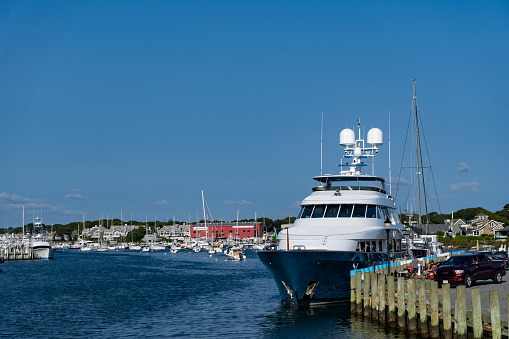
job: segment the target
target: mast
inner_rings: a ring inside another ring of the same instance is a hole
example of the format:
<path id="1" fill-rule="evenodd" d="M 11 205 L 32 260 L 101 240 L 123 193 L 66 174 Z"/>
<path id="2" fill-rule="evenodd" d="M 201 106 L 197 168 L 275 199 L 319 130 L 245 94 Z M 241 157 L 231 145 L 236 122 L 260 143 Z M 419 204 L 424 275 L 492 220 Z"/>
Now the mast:
<path id="1" fill-rule="evenodd" d="M 390 126 L 391 128 L 390 117 L 390 110 L 389 112 L 389 127 L 388 146 L 388 151 L 389 169 L 389 194 L 392 198 L 392 184 L 391 165 L 391 131 Z"/>
<path id="2" fill-rule="evenodd" d="M 206 232 L 206 238 L 208 241 L 208 231 L 206 219 L 205 202 L 203 190 L 201 191 L 202 195 L 202 202 L 203 210 L 204 220 L 204 224 Z"/>
<path id="3" fill-rule="evenodd" d="M 322 111 L 321 128 L 321 138 L 320 145 L 321 151 L 320 168 L 320 174 L 322 177 L 323 173 L 323 113 Z"/>
<path id="4" fill-rule="evenodd" d="M 417 104 L 416 97 L 416 93 L 415 78 L 413 81 L 413 92 L 414 114 L 415 125 L 416 153 L 416 159 L 417 179 L 418 201 L 418 215 L 417 226 L 419 227 L 421 224 L 421 212 L 420 189 L 420 181 L 419 177 L 420 173 L 419 148 L 419 144 L 418 123 Z"/>

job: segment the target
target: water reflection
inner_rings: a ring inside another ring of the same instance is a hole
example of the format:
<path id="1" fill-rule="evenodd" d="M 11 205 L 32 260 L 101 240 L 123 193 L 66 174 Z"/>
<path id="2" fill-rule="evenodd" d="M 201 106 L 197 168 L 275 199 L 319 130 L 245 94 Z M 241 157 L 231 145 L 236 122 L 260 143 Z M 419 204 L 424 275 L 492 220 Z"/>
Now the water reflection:
<path id="1" fill-rule="evenodd" d="M 413 338 L 385 326 L 361 317 L 351 316 L 350 311 L 350 305 L 346 304 L 324 307 L 316 307 L 306 310 L 299 310 L 286 303 L 284 303 L 273 312 L 259 319 L 259 327 L 261 330 L 261 336 L 265 338 L 307 338 L 311 337 L 316 338 L 340 338 L 344 339 L 357 338 L 383 339 L 390 338 Z"/>

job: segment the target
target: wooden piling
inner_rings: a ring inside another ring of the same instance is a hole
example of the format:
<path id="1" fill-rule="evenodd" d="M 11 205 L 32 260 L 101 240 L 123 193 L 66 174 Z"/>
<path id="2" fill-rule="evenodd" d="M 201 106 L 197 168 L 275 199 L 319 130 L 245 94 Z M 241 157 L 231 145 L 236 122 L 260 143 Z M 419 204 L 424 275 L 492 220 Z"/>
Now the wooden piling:
<path id="1" fill-rule="evenodd" d="M 396 323 L 396 315 L 395 294 L 395 285 L 394 276 L 388 276 L 387 285 L 387 293 L 388 307 L 388 311 L 387 322 L 392 325 Z"/>
<path id="2" fill-rule="evenodd" d="M 424 280 L 418 280 L 418 288 L 419 302 L 418 306 L 419 310 L 419 327 L 421 336 L 428 336 L 428 328 L 427 324 L 428 320 L 427 314 L 427 310 L 426 287 L 426 281 Z"/>
<path id="3" fill-rule="evenodd" d="M 378 286 L 379 308 L 379 312 L 378 310 L 379 318 L 379 322 L 382 323 L 386 323 L 386 289 L 385 287 L 386 275 L 383 274 L 378 277 Z"/>
<path id="4" fill-rule="evenodd" d="M 480 292 L 480 288 L 473 288 L 471 291 L 472 305 L 473 339 L 481 339 L 483 336 L 482 318 L 481 297 Z"/>
<path id="5" fill-rule="evenodd" d="M 440 335 L 439 322 L 439 318 L 438 295 L 438 282 L 434 281 L 430 285 L 430 307 L 431 313 L 430 336 L 433 338 L 438 338 Z"/>
<path id="6" fill-rule="evenodd" d="M 397 313 L 397 317 L 398 327 L 401 329 L 405 330 L 406 328 L 406 323 L 405 312 L 406 314 L 405 305 L 405 278 L 403 277 L 398 277 L 397 286 L 397 301 L 398 306 Z"/>
<path id="7" fill-rule="evenodd" d="M 452 326 L 451 307 L 451 303 L 450 284 L 443 284 L 442 287 L 442 299 L 443 311 L 442 309 L 443 316 L 443 320 L 444 338 L 448 338 L 452 337 Z"/>
<path id="8" fill-rule="evenodd" d="M 357 311 L 355 310 L 356 306 L 355 302 L 356 300 L 356 295 L 355 291 L 356 285 L 356 275 L 350 275 L 350 281 L 351 295 L 350 302 L 351 310 L 351 314 L 353 314 Z"/>
<path id="9" fill-rule="evenodd" d="M 410 279 L 407 281 L 408 303 L 408 324 L 407 328 L 410 333 L 417 333 L 417 326 L 416 303 L 416 279 Z"/>
<path id="10" fill-rule="evenodd" d="M 363 311 L 363 316 L 366 317 L 371 317 L 371 277 L 371 273 L 365 273 L 364 276 L 364 290 Z"/>
<path id="11" fill-rule="evenodd" d="M 362 315 L 362 273 L 359 271 L 357 271 L 356 274 L 356 313 Z"/>
<path id="12" fill-rule="evenodd" d="M 378 320 L 378 315 L 377 311 L 378 305 L 378 295 L 377 291 L 378 283 L 378 274 L 374 272 L 373 272 L 371 276 L 371 318 L 375 320 Z"/>
<path id="13" fill-rule="evenodd" d="M 458 327 L 457 336 L 459 339 L 463 338 L 467 339 L 467 326 L 466 303 L 466 286 L 461 285 L 456 287 L 456 295 L 457 307 L 455 311 L 455 316 L 457 313 L 457 321 Z"/>
<path id="14" fill-rule="evenodd" d="M 489 294 L 491 317 L 492 338 L 497 339 L 501 339 L 502 335 L 501 331 L 500 308 L 499 294 L 498 289 L 494 291 L 490 291 Z"/>

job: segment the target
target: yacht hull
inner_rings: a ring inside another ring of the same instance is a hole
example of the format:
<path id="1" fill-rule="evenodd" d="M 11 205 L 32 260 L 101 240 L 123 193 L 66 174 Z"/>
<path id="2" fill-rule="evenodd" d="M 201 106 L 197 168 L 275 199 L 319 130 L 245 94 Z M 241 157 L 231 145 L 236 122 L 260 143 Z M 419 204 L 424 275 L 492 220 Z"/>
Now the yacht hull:
<path id="1" fill-rule="evenodd" d="M 55 249 L 51 248 L 51 246 L 42 244 L 34 244 L 33 249 L 34 260 L 35 259 L 53 259 L 53 254 L 54 256 Z"/>
<path id="2" fill-rule="evenodd" d="M 282 299 L 295 304 L 300 307 L 339 302 L 350 299 L 350 271 L 378 264 L 382 264 L 387 257 L 381 253 L 348 251 L 304 250 L 268 250 L 257 252 L 260 259 L 271 273 L 276 283 Z"/>

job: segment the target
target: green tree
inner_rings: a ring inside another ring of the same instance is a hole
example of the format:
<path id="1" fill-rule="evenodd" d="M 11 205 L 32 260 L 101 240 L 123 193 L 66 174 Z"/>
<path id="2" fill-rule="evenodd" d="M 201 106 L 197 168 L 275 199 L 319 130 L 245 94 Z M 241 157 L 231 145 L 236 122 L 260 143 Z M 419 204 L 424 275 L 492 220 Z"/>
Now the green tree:
<path id="1" fill-rule="evenodd" d="M 129 232 L 128 233 L 125 239 L 127 239 L 127 241 L 131 241 L 131 238 L 133 242 L 141 242 L 146 232 L 144 227 L 140 227 L 138 228 L 133 230 Z"/>

